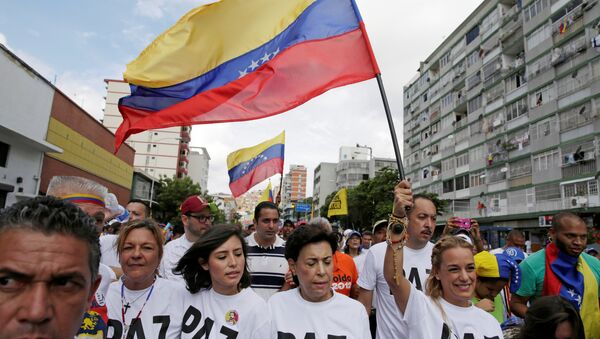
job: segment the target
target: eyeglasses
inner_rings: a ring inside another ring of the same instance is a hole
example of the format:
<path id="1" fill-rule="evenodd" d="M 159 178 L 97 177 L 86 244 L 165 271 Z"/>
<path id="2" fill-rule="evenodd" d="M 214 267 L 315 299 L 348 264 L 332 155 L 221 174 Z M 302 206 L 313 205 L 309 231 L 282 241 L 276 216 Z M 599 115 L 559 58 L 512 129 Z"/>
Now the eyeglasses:
<path id="1" fill-rule="evenodd" d="M 212 222 L 216 218 L 212 215 L 197 215 L 189 214 L 188 216 L 192 217 L 196 219 L 201 222 L 205 222 L 209 220 Z"/>

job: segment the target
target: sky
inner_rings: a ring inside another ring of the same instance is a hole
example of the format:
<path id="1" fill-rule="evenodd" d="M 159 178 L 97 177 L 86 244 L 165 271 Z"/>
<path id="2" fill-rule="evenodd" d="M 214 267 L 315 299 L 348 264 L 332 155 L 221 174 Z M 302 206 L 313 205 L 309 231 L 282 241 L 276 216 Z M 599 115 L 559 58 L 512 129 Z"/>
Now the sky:
<path id="1" fill-rule="evenodd" d="M 6 0 L 0 6 L 0 43 L 6 46 L 55 85 L 96 119 L 102 119 L 105 91 L 104 79 L 121 79 L 126 66 L 155 38 L 191 9 L 211 1 L 205 0 L 116 0 L 86 1 L 64 0 L 56 1 L 34 0 L 26 1 Z M 308 170 L 307 194 L 312 195 L 313 170 L 320 162 L 337 162 L 340 146 L 366 145 L 372 148 L 374 156 L 394 158 L 394 151 L 377 81 L 373 79 L 364 82 L 334 89 L 290 111 L 268 118 L 245 122 L 193 126 L 190 145 L 206 147 L 211 158 L 207 190 L 211 193 L 229 193 L 226 159 L 227 154 L 240 148 L 252 146 L 286 131 L 285 172 L 291 164 L 305 165 Z M 420 62 L 426 59 L 482 1 L 478 0 L 426 0 L 418 1 L 396 0 L 356 0 L 368 33 L 381 73 L 394 121 L 400 149 L 403 150 L 403 88 L 416 74 Z M 280 176 L 274 176 L 272 184 L 278 184 Z M 253 189 L 265 188 L 265 181 Z"/>

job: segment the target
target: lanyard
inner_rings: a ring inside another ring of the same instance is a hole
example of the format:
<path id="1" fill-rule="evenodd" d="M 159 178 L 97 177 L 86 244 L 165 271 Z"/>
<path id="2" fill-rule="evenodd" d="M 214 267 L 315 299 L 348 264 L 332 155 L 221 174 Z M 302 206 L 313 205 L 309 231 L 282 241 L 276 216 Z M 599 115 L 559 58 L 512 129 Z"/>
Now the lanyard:
<path id="1" fill-rule="evenodd" d="M 123 336 L 127 334 L 129 327 L 130 326 L 126 324 L 125 318 L 125 314 L 126 312 L 124 304 L 125 304 L 124 293 L 124 284 L 122 281 L 121 292 L 121 297 L 122 305 L 121 309 L 122 317 L 122 322 L 124 327 L 124 331 Z M 143 310 L 153 291 L 154 285 L 154 281 L 149 291 L 145 301 L 135 318 L 132 319 L 131 324 L 138 320 Z"/>

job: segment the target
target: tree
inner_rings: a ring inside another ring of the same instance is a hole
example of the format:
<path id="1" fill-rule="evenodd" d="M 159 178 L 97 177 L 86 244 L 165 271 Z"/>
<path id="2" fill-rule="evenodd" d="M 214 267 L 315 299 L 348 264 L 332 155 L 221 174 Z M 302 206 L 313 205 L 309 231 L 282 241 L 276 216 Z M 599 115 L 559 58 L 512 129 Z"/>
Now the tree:
<path id="1" fill-rule="evenodd" d="M 389 215 L 392 211 L 394 194 L 393 193 L 395 185 L 398 183 L 398 171 L 387 167 L 382 169 L 372 178 L 362 182 L 357 186 L 348 190 L 348 216 L 334 216 L 332 220 L 339 220 L 342 226 L 362 231 L 371 229 L 372 225 L 377 221 L 383 219 L 388 219 Z M 421 193 L 430 197 L 436 206 L 438 214 L 442 215 L 446 210 L 448 202 L 440 199 L 436 193 Z M 320 210 L 321 216 L 326 216 L 329 204 L 337 192 L 333 192 L 326 197 L 324 204 Z"/>
<path id="2" fill-rule="evenodd" d="M 180 216 L 180 206 L 186 198 L 192 195 L 199 195 L 203 196 L 199 184 L 193 182 L 191 178 L 187 177 L 179 178 L 162 176 L 159 181 L 159 186 L 155 200 L 157 204 L 153 205 L 153 211 L 158 221 L 166 223 L 169 222 L 174 223 L 178 221 Z"/>

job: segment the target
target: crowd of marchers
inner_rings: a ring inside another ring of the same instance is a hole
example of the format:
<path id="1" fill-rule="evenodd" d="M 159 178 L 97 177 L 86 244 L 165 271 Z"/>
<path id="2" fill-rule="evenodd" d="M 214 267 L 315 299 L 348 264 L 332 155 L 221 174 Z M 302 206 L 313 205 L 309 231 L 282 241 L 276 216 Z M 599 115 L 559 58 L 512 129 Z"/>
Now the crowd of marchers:
<path id="1" fill-rule="evenodd" d="M 209 202 L 200 196 L 190 196 L 180 204 L 181 228 L 166 230 L 153 219 L 147 202 L 133 199 L 123 208 L 114 208 L 115 197 L 103 185 L 83 177 L 57 176 L 51 179 L 46 195 L 17 202 L 0 213 L 0 338 L 167 338 L 386 339 L 408 338 L 457 339 L 525 338 L 600 339 L 600 263 L 597 250 L 587 244 L 588 227 L 578 215 L 564 211 L 554 215 L 547 245 L 536 253 L 527 253 L 525 234 L 515 228 L 507 235 L 504 247 L 490 249 L 484 244 L 477 219 L 448 218 L 440 238 L 433 242 L 438 213 L 435 202 L 427 195 L 413 194 L 410 183 L 402 180 L 395 188 L 393 206 L 388 219 L 377 221 L 368 231 L 340 230 L 322 216 L 303 223 L 282 222 L 278 205 L 267 201 L 256 204 L 252 226 L 215 224 Z"/>

